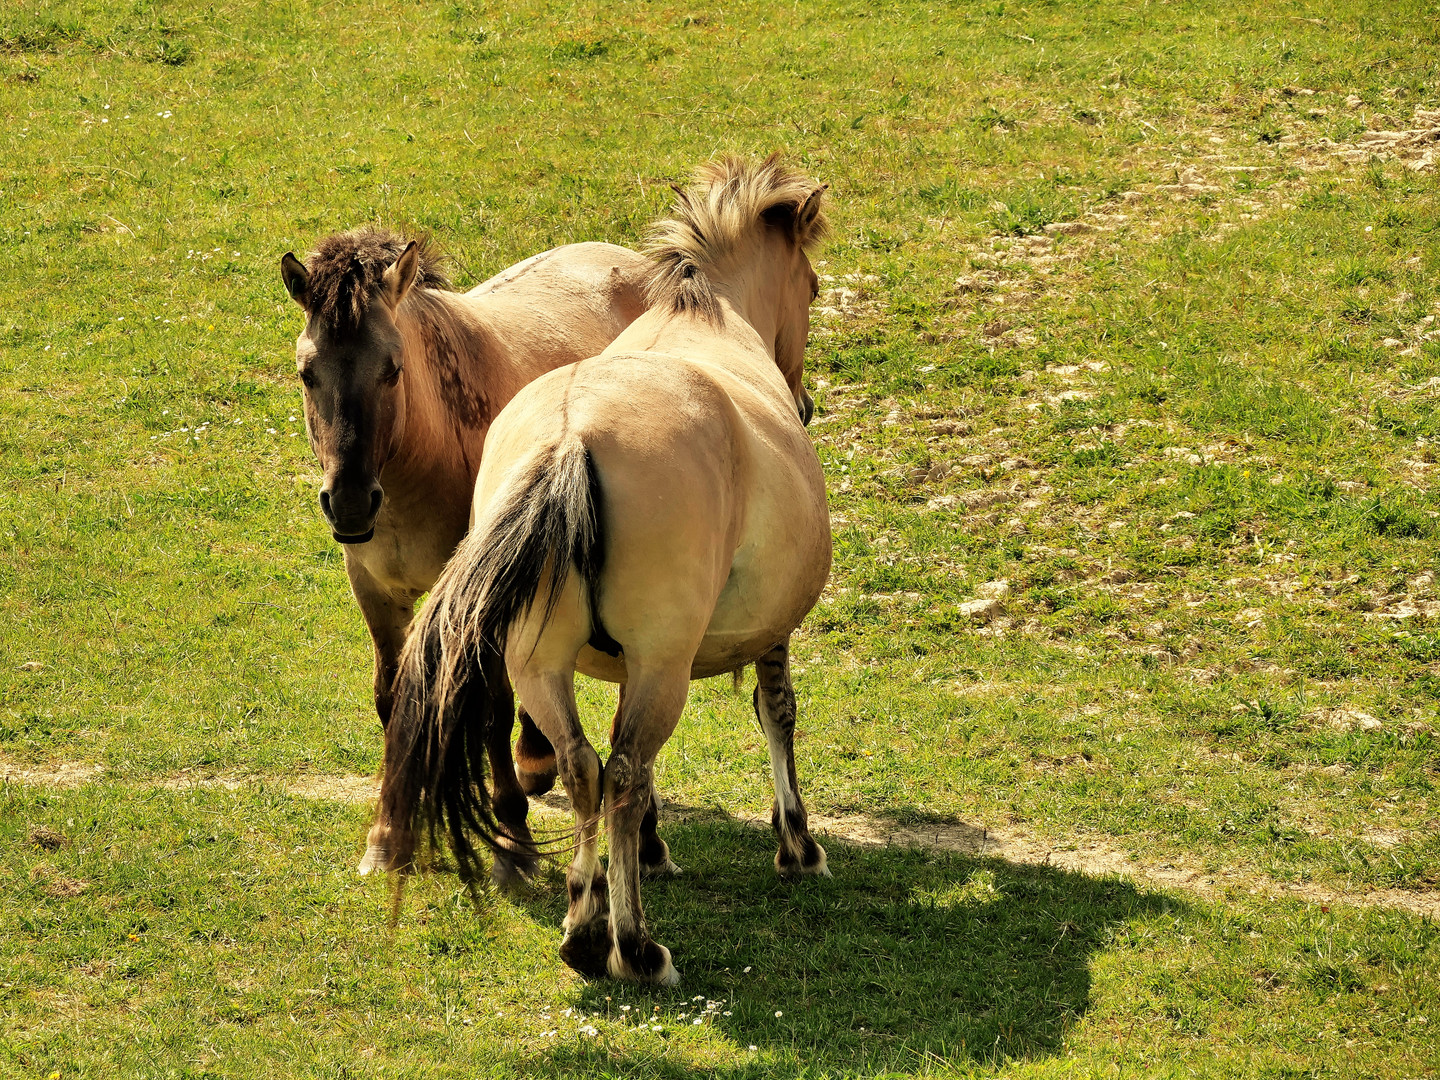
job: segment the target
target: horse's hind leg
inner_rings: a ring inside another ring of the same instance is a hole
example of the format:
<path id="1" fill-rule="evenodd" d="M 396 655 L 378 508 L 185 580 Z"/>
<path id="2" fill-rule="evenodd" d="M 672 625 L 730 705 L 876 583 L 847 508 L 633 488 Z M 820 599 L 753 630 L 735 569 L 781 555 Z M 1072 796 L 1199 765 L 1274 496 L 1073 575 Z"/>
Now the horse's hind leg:
<path id="1" fill-rule="evenodd" d="M 492 806 L 497 822 L 502 826 L 501 845 L 506 850 L 495 853 L 492 865 L 492 880 L 503 890 L 512 890 L 534 876 L 539 862 L 533 852 L 533 839 L 527 823 L 528 799 L 517 777 L 510 744 L 514 703 L 505 666 L 497 653 L 486 660 L 485 681 L 491 696 L 492 724 L 486 735 L 486 748 L 491 768 Z"/>
<path id="2" fill-rule="evenodd" d="M 527 796 L 543 795 L 553 788 L 557 775 L 556 753 L 552 744 L 537 727 L 523 706 L 519 710 L 520 734 L 515 744 L 515 762 L 514 771 L 520 787 Z"/>
<path id="3" fill-rule="evenodd" d="M 807 814 L 799 795 L 794 763 L 793 740 L 796 721 L 796 704 L 790 677 L 787 640 L 769 651 L 756 662 L 758 681 L 753 700 L 756 714 L 767 740 L 775 792 L 772 824 L 779 838 L 779 849 L 775 858 L 776 870 L 783 875 L 816 874 L 830 876 L 824 850 L 809 833 Z"/>
<path id="4" fill-rule="evenodd" d="M 658 836 L 658 813 L 663 804 L 658 794 L 653 788 L 650 804 L 641 821 L 639 829 L 639 865 L 641 874 L 645 876 L 665 876 L 681 873 L 680 868 L 671 859 L 668 845 Z M 615 745 L 619 735 L 620 725 L 625 703 L 625 685 L 620 684 L 616 715 L 612 724 L 611 745 Z"/>
<path id="5" fill-rule="evenodd" d="M 574 697 L 573 679 L 550 673 L 520 676 L 515 687 L 539 729 L 554 747 L 559 776 L 571 801 L 576 821 L 574 856 L 566 877 L 569 906 L 563 925 L 565 936 L 560 948 L 561 960 L 585 976 L 604 976 L 610 945 L 607 876 L 598 854 L 603 768 L 599 757 L 582 730 Z"/>
<path id="6" fill-rule="evenodd" d="M 609 876 L 613 946 L 608 959 L 608 973 L 617 978 L 672 985 L 679 980 L 668 950 L 651 939 L 640 900 L 641 824 L 655 813 L 652 761 L 678 721 L 688 693 L 689 663 L 658 671 L 651 678 L 633 670 L 623 698 L 612 742 L 612 752 L 605 768 L 605 802 L 610 853 Z"/>
<path id="7" fill-rule="evenodd" d="M 680 874 L 682 869 L 672 861 L 667 844 L 658 836 L 658 812 L 662 806 L 661 798 L 652 786 L 651 800 L 639 827 L 639 847 L 638 852 L 640 872 L 646 877 L 656 877 Z"/>

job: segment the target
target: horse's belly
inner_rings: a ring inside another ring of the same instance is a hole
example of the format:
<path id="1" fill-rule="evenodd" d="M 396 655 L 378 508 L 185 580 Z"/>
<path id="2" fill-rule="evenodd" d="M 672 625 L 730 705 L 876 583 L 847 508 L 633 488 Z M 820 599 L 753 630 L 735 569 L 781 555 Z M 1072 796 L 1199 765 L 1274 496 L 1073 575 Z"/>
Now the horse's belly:
<path id="1" fill-rule="evenodd" d="M 706 638 L 692 663 L 690 678 L 696 680 L 729 673 L 756 660 L 781 640 L 785 635 L 770 634 L 740 638 Z M 620 685 L 627 681 L 627 672 L 623 654 L 613 657 L 587 646 L 581 650 L 576 662 L 576 670 L 591 678 Z"/>

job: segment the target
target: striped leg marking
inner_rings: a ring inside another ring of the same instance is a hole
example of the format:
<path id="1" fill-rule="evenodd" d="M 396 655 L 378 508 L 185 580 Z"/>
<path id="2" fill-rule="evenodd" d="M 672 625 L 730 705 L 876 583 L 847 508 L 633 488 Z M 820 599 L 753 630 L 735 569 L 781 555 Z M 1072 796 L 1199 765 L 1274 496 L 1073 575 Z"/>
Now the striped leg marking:
<path id="1" fill-rule="evenodd" d="M 756 714 L 767 740 L 775 794 L 771 823 L 780 841 L 774 863 L 781 875 L 830 875 L 824 850 L 812 837 L 808 828 L 808 817 L 799 793 L 794 764 L 793 742 L 796 719 L 796 705 L 789 672 L 788 643 L 782 643 L 761 657 L 756 664 L 758 682 L 753 699 Z"/>

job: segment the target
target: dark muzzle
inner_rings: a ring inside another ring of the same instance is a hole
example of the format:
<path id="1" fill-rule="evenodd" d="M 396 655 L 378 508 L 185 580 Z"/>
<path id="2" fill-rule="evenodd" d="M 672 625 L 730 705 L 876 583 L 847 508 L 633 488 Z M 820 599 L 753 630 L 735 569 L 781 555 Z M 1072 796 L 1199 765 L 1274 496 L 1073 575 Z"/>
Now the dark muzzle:
<path id="1" fill-rule="evenodd" d="M 373 537 L 375 525 L 383 500 L 383 489 L 376 480 L 366 483 L 347 485 L 336 484 L 322 488 L 319 497 L 320 506 L 336 541 L 343 544 L 358 544 L 367 542 Z"/>

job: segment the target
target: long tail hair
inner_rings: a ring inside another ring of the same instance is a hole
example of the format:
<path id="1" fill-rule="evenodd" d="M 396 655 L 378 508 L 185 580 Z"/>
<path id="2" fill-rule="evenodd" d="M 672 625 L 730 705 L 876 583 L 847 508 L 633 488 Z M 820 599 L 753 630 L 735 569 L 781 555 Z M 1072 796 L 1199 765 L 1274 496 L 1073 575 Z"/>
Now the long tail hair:
<path id="1" fill-rule="evenodd" d="M 454 856 L 462 879 L 474 883 L 482 872 L 480 846 L 500 849 L 502 831 L 494 816 L 486 776 L 486 741 L 497 720 L 497 699 L 508 709 L 511 698 L 508 688 L 495 682 L 506 678 L 503 656 L 510 625 L 540 600 L 547 622 L 572 571 L 582 575 L 592 609 L 605 554 L 599 519 L 600 492 L 594 462 L 583 443 L 573 437 L 538 455 L 508 486 L 484 527 L 468 533 L 446 566 L 406 641 L 394 685 L 393 709 L 387 730 L 379 819 L 414 836 L 424 830 L 433 848 L 444 842 Z M 505 843 L 509 848 L 526 847 L 506 834 Z"/>

